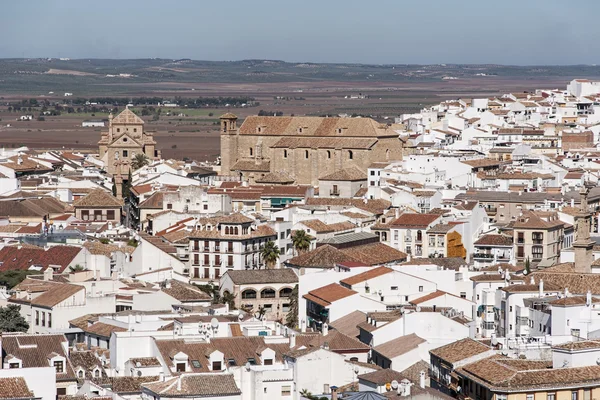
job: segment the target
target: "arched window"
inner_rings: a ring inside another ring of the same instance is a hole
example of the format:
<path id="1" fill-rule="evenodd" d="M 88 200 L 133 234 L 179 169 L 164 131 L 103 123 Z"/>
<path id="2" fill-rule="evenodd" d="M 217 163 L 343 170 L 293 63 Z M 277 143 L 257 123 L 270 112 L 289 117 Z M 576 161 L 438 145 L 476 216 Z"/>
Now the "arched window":
<path id="1" fill-rule="evenodd" d="M 327 150 L 327 158 L 330 159 L 331 159 L 331 151 Z"/>
<path id="2" fill-rule="evenodd" d="M 353 152 L 354 151 L 350 150 L 348 152 L 348 157 L 351 161 L 353 158 Z"/>
<path id="3" fill-rule="evenodd" d="M 287 149 L 284 149 L 283 152 L 283 157 L 286 158 L 288 157 L 288 154 Z"/>
<path id="4" fill-rule="evenodd" d="M 358 357 L 351 357 L 349 361 L 353 362 L 357 362 L 359 361 Z"/>
<path id="5" fill-rule="evenodd" d="M 230 234 L 230 230 L 228 226 L 226 226 L 225 229 L 225 234 L 228 235 Z"/>
<path id="6" fill-rule="evenodd" d="M 282 288 L 279 292 L 279 297 L 290 297 L 293 289 L 291 288 Z"/>
<path id="7" fill-rule="evenodd" d="M 307 150 L 305 150 L 305 158 L 308 159 L 309 157 L 309 151 Z"/>
<path id="8" fill-rule="evenodd" d="M 119 160 L 120 156 L 120 152 L 119 151 L 115 151 L 115 160 Z"/>
<path id="9" fill-rule="evenodd" d="M 253 156 L 253 149 L 251 146 L 249 149 L 249 155 L 252 156 Z"/>
<path id="10" fill-rule="evenodd" d="M 83 370 L 79 370 L 78 375 L 79 378 L 84 378 L 84 374 Z"/>
<path id="11" fill-rule="evenodd" d="M 389 161 L 390 154 L 390 150 L 388 149 L 386 149 L 386 161 Z"/>
<path id="12" fill-rule="evenodd" d="M 242 299 L 256 299 L 257 297 L 257 293 L 255 290 L 251 289 L 247 289 L 242 292 Z"/>
<path id="13" fill-rule="evenodd" d="M 270 288 L 266 288 L 261 291 L 261 298 L 275 298 L 275 290 Z"/>
<path id="14" fill-rule="evenodd" d="M 416 236 L 416 240 L 418 241 L 422 241 L 422 231 L 420 230 L 418 230 Z"/>
<path id="15" fill-rule="evenodd" d="M 234 232 L 235 235 L 239 235 L 239 229 L 240 228 L 236 227 L 234 229 L 235 234 Z"/>
<path id="16" fill-rule="evenodd" d="M 99 378 L 100 376 L 100 371 L 101 370 L 97 369 L 94 372 L 94 376 L 95 378 Z"/>

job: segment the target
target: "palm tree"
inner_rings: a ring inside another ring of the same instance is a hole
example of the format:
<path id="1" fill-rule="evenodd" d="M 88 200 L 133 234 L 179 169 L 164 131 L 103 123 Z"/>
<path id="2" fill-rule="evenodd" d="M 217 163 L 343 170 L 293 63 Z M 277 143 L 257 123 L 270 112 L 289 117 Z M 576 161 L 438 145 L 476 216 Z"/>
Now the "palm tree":
<path id="1" fill-rule="evenodd" d="M 289 303 L 289 310 L 286 316 L 286 326 L 287 326 L 293 329 L 297 327 L 298 323 L 298 285 L 295 285 L 290 296 Z"/>
<path id="2" fill-rule="evenodd" d="M 280 250 L 273 241 L 268 241 L 261 250 L 260 254 L 266 265 L 267 269 L 272 269 L 277 261 L 280 255 Z"/>
<path id="3" fill-rule="evenodd" d="M 296 230 L 292 236 L 292 240 L 293 246 L 298 253 L 306 251 L 310 248 L 312 237 L 305 232 L 307 231 L 301 230 Z"/>
<path id="4" fill-rule="evenodd" d="M 79 264 L 74 265 L 76 266 L 71 266 L 69 267 L 70 271 L 74 273 L 84 271 L 87 269 Z"/>
<path id="5" fill-rule="evenodd" d="M 135 170 L 139 169 L 146 165 L 150 164 L 150 160 L 145 154 L 141 153 L 137 153 L 134 157 L 131 162 L 131 167 Z"/>
<path id="6" fill-rule="evenodd" d="M 228 291 L 224 291 L 223 295 L 221 299 L 221 302 L 229 305 L 229 309 L 231 310 L 235 310 L 235 298 L 236 296 Z"/>

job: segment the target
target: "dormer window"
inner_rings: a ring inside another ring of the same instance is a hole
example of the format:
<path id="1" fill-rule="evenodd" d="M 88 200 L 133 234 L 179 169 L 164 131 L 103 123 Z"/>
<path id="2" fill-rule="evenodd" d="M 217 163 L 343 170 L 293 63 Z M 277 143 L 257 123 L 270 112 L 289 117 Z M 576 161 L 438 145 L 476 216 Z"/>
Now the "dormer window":
<path id="1" fill-rule="evenodd" d="M 100 376 L 100 371 L 99 369 L 95 369 L 94 372 L 94 376 L 95 378 L 99 378 Z"/>
<path id="2" fill-rule="evenodd" d="M 222 370 L 222 362 L 220 361 L 213 361 L 212 364 L 212 370 L 214 371 L 218 371 Z"/>
<path id="3" fill-rule="evenodd" d="M 81 369 L 80 369 L 77 374 L 77 375 L 79 379 L 83 379 L 84 377 L 84 371 Z"/>
<path id="4" fill-rule="evenodd" d="M 176 365 L 176 372 L 185 372 L 186 370 L 186 363 L 184 362 L 177 362 Z"/>
<path id="5" fill-rule="evenodd" d="M 301 127 L 298 128 L 298 133 L 301 133 L 299 134 L 303 133 L 303 128 Z"/>
<path id="6" fill-rule="evenodd" d="M 228 358 L 227 364 L 228 362 L 228 366 L 236 366 L 236 362 L 235 359 L 231 358 L 229 360 Z"/>
<path id="7" fill-rule="evenodd" d="M 54 368 L 55 366 L 56 372 L 57 373 L 63 373 L 64 371 L 64 363 L 61 359 L 60 361 L 54 361 L 53 364 Z"/>
<path id="8" fill-rule="evenodd" d="M 343 130 L 342 128 L 338 128 L 337 131 L 338 134 L 340 134 L 344 131 Z"/>
<path id="9" fill-rule="evenodd" d="M 120 132 L 120 128 L 118 128 L 116 130 L 118 134 Z"/>
<path id="10" fill-rule="evenodd" d="M 261 133 L 262 131 L 262 127 L 258 126 L 260 127 L 257 127 L 257 133 Z"/>

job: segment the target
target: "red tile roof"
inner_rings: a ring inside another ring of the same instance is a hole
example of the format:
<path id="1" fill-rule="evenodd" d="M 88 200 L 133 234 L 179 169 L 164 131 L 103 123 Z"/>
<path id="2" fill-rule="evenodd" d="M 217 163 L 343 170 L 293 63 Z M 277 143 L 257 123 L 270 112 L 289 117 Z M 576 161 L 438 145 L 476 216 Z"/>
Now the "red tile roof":
<path id="1" fill-rule="evenodd" d="M 0 250 L 0 271 L 15 270 L 27 270 L 33 265 L 37 265 L 46 268 L 51 265 L 60 266 L 57 272 L 62 273 L 81 251 L 81 247 L 67 246 L 54 246 L 45 251 L 43 248 L 36 248 L 13 246 L 6 246 Z"/>
<path id="2" fill-rule="evenodd" d="M 392 223 L 392 227 L 397 228 L 419 228 L 426 229 L 430 225 L 440 218 L 440 214 L 424 214 L 408 213 L 404 213 L 397 219 Z"/>

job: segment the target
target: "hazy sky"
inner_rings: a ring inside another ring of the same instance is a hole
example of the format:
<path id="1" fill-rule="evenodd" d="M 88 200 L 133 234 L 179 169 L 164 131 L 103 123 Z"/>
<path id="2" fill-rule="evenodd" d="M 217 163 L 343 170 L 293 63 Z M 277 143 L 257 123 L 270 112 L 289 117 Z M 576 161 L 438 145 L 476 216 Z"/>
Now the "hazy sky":
<path id="1" fill-rule="evenodd" d="M 288 61 L 386 63 L 490 63 L 513 64 L 600 64 L 600 0 L 528 0 L 269 0 L 119 0 L 90 1 L 86 0 L 0 0 L 0 57 L 141 58 L 188 58 L 204 60 L 277 59 Z"/>

